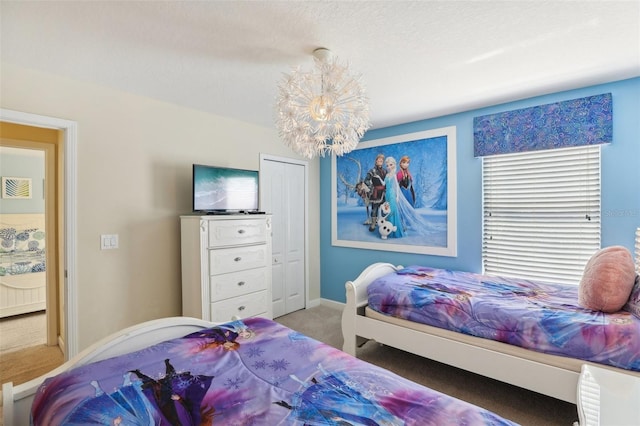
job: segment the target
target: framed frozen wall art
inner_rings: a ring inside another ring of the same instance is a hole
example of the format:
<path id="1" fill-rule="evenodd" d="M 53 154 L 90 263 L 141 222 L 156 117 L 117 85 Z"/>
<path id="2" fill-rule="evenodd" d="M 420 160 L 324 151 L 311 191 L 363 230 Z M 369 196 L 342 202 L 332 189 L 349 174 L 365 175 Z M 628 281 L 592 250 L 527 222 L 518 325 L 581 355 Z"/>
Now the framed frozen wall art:
<path id="1" fill-rule="evenodd" d="M 345 247 L 447 256 L 457 256 L 456 240 L 456 127 L 443 128 L 361 142 L 357 149 L 341 157 L 332 156 L 332 245 Z"/>

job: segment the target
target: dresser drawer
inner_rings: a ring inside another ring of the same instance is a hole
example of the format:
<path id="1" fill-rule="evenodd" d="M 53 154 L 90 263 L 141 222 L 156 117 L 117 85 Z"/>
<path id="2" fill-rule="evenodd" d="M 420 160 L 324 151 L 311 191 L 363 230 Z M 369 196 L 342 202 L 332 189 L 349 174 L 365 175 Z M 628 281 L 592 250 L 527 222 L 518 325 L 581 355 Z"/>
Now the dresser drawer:
<path id="1" fill-rule="evenodd" d="M 267 238 L 267 229 L 264 219 L 248 219 L 244 220 L 229 220 L 209 221 L 208 232 L 208 247 L 222 247 L 227 246 L 260 243 L 266 242 Z"/>
<path id="2" fill-rule="evenodd" d="M 254 292 L 267 289 L 267 285 L 269 281 L 268 275 L 270 272 L 267 267 L 219 275 L 212 275 L 210 278 L 210 288 L 211 302 L 213 302 Z"/>
<path id="3" fill-rule="evenodd" d="M 258 292 L 217 302 L 211 304 L 211 321 L 216 322 L 224 322 L 229 321 L 235 316 L 242 318 L 246 318 L 263 314 L 267 312 L 267 291 L 262 291 Z"/>
<path id="4" fill-rule="evenodd" d="M 266 245 L 257 245 L 253 246 L 223 249 L 209 250 L 210 274 L 215 275 L 224 274 L 249 269 L 264 267 L 268 265 L 268 249 Z"/>

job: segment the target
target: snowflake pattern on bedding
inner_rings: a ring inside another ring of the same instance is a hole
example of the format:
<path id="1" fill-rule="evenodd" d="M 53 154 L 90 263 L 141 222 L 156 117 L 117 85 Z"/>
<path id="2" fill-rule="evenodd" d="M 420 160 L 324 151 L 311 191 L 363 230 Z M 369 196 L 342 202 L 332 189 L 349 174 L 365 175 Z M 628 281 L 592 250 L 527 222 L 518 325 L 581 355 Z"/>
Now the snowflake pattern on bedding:
<path id="1" fill-rule="evenodd" d="M 87 424 L 89 418 L 99 424 L 149 424 L 188 425 L 213 424 L 274 425 L 456 425 L 463 424 L 486 425 L 515 425 L 509 421 L 481 408 L 422 386 L 321 343 L 267 319 L 251 318 L 232 322 L 155 345 L 140 351 L 79 367 L 46 380 L 39 388 L 32 406 L 33 425 L 56 425 Z"/>

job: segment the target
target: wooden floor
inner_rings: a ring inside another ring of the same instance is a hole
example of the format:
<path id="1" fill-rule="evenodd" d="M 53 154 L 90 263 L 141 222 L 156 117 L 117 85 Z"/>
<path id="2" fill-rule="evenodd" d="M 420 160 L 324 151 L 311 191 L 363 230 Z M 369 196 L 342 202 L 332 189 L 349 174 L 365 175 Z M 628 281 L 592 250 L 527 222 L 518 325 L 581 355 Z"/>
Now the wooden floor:
<path id="1" fill-rule="evenodd" d="M 0 383 L 11 381 L 15 384 L 20 384 L 32 379 L 62 364 L 63 358 L 61 350 L 56 346 L 46 346 L 46 311 L 39 311 L 0 319 Z"/>
<path id="2" fill-rule="evenodd" d="M 12 382 L 16 385 L 23 383 L 39 376 L 59 366 L 65 361 L 62 352 L 59 347 L 55 346 L 38 345 L 33 347 L 28 348 L 0 355 L 0 383 Z"/>

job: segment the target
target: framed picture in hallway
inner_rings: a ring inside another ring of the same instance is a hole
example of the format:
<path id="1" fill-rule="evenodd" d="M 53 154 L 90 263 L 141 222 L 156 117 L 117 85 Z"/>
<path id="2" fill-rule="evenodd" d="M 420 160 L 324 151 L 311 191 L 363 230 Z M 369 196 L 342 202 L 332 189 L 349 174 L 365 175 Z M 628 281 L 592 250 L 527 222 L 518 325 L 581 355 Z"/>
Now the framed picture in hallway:
<path id="1" fill-rule="evenodd" d="M 345 247 L 447 256 L 457 256 L 456 163 L 456 127 L 443 128 L 361 142 L 355 150 L 341 157 L 332 156 L 332 245 Z"/>
<path id="2" fill-rule="evenodd" d="M 32 199 L 32 178 L 10 177 L 2 177 L 1 181 L 2 183 L 2 198 L 7 199 Z"/>

